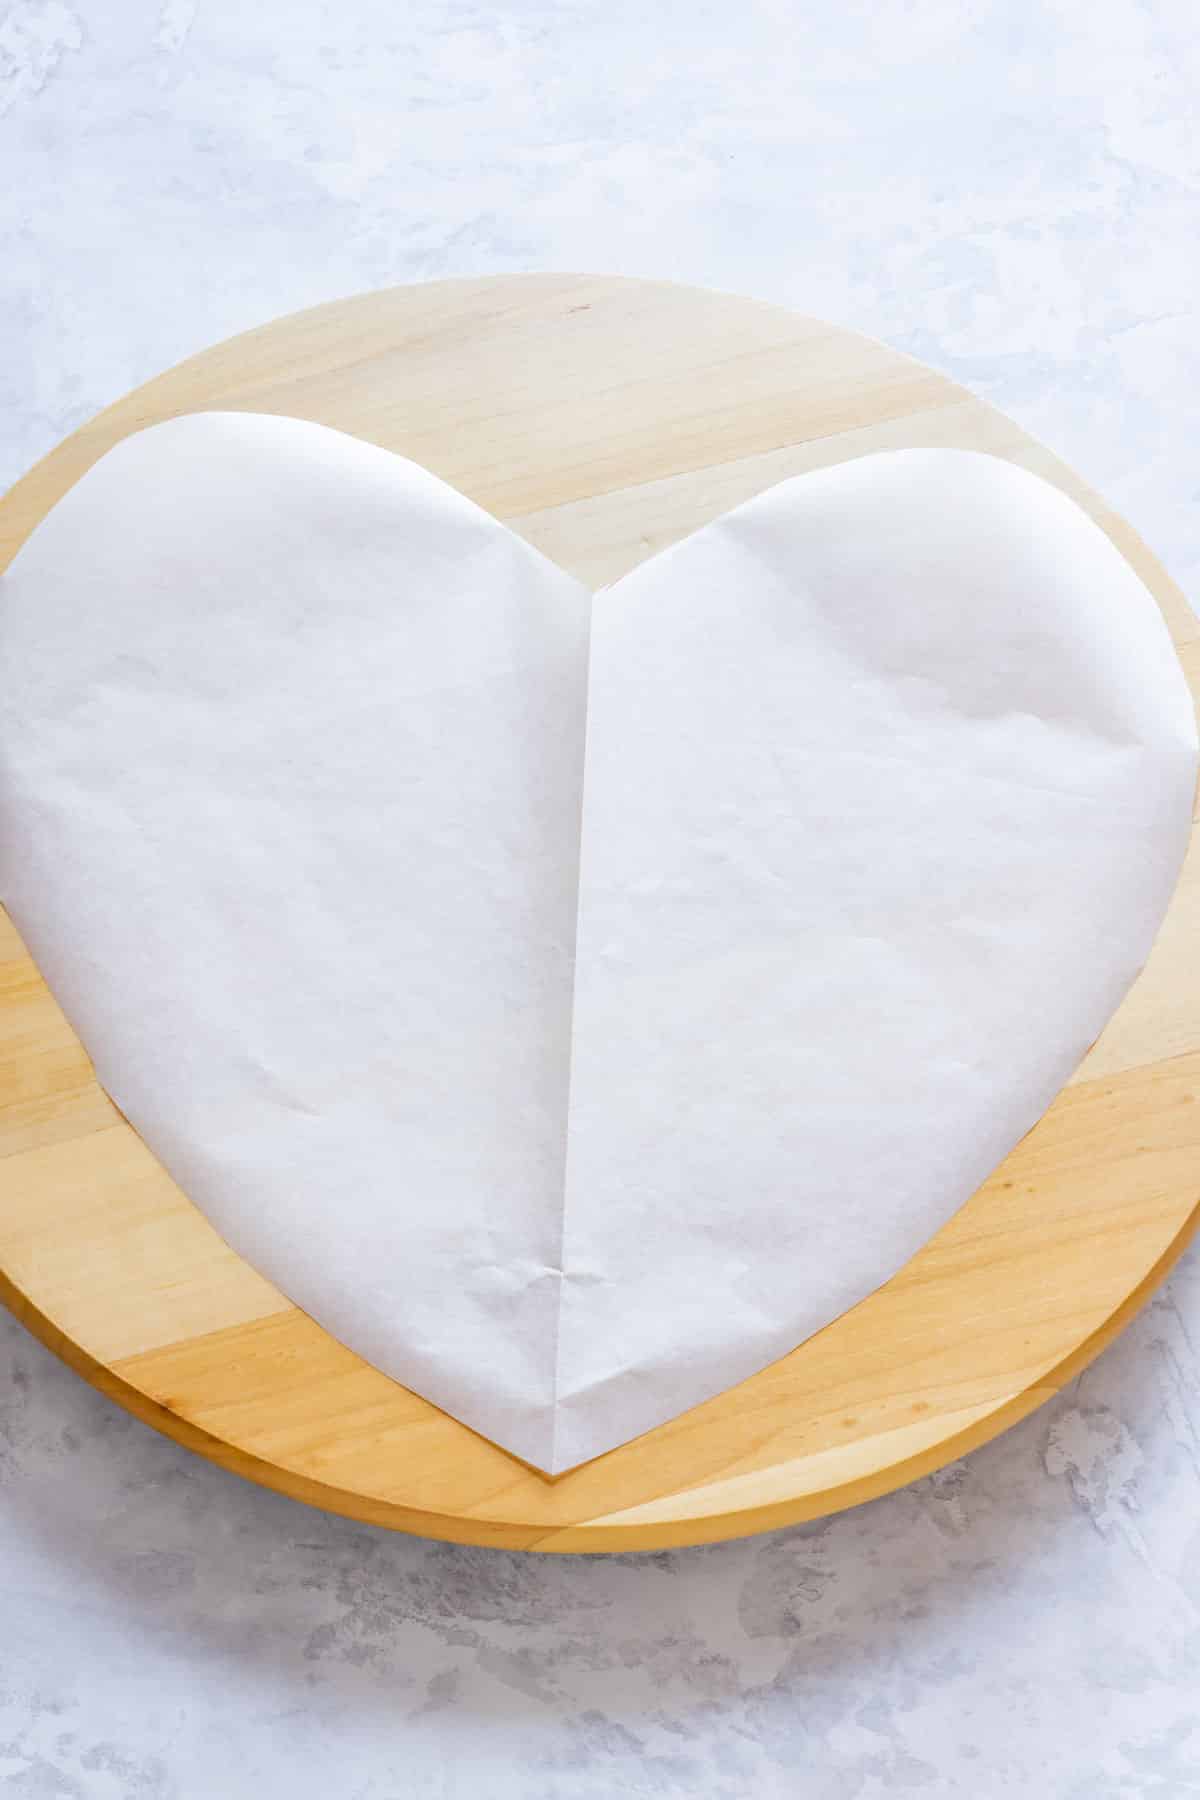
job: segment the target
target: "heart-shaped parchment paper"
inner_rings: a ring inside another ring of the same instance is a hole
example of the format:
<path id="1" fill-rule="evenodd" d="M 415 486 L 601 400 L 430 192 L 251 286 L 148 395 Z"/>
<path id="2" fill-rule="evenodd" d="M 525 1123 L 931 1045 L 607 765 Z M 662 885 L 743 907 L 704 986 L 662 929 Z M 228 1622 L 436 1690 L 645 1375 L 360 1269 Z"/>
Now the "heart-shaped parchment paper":
<path id="1" fill-rule="evenodd" d="M 1156 605 L 1102 533 L 1056 489 L 991 457 L 934 450 L 877 455 L 776 486 L 594 596 L 430 473 L 377 448 L 305 422 L 207 413 L 162 424 L 120 443 L 49 514 L 0 584 L 0 893 L 117 1103 L 183 1188 L 238 1251 L 360 1355 L 540 1469 L 560 1472 L 668 1419 L 784 1354 L 887 1277 L 972 1193 L 1055 1097 L 1145 961 L 1187 846 L 1196 768 L 1194 709 Z"/>

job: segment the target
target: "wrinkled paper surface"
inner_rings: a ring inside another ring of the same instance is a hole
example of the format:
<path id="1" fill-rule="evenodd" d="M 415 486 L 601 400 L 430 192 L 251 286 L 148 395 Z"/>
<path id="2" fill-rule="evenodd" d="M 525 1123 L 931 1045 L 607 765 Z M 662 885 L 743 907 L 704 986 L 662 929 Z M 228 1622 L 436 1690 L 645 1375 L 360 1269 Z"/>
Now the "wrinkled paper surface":
<path id="1" fill-rule="evenodd" d="M 580 585 L 423 469 L 310 423 L 206 413 L 157 426 L 119 445 L 52 511 L 0 582 L 0 894 L 119 1107 L 231 1244 L 351 1349 L 534 1465 L 556 1473 L 633 1437 L 777 1359 L 889 1276 L 974 1190 L 1053 1100 L 1146 958 L 1188 842 L 1197 753 L 1192 702 L 1154 602 L 1098 529 L 1053 488 L 993 458 L 937 450 L 873 456 L 773 488 L 591 598 Z"/>

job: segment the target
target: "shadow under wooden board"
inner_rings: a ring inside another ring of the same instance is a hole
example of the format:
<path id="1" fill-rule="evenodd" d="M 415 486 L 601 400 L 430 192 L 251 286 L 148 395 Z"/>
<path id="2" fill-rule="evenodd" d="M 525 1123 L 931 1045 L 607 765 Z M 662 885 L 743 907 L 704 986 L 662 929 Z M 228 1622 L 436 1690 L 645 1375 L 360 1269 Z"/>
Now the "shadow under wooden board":
<path id="1" fill-rule="evenodd" d="M 885 1286 L 761 1374 L 628 1445 L 553 1480 L 533 1471 L 355 1357 L 235 1255 L 169 1179 L 97 1085 L 89 1062 L 11 926 L 0 916 L 0 1296 L 37 1335 L 130 1411 L 221 1464 L 301 1499 L 375 1523 L 447 1539 L 547 1551 L 641 1550 L 735 1536 L 827 1513 L 890 1490 L 985 1441 L 1044 1401 L 1118 1332 L 1177 1256 L 1195 1225 L 1200 1194 L 1200 853 L 1195 842 L 1148 968 L 1056 1104 L 968 1204 Z M 414 458 L 507 522 L 560 564 L 595 587 L 783 477 L 889 447 L 944 446 L 990 451 L 1041 473 L 1073 495 L 1098 521 L 1159 599 L 1195 693 L 1200 625 L 1147 548 L 1068 469 L 1001 415 L 933 371 L 859 335 L 748 300 L 660 283 L 549 275 L 448 282 L 359 296 L 286 318 L 203 352 L 132 393 L 63 442 L 0 501 L 0 568 L 54 503 L 107 448 L 131 431 L 191 409 L 251 409 L 317 420 Z"/>

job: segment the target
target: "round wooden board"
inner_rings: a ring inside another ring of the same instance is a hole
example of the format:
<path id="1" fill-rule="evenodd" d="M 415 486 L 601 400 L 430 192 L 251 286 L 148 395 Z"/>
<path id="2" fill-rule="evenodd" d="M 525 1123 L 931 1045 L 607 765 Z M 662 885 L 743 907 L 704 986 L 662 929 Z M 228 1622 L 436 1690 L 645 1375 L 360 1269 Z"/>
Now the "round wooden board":
<path id="1" fill-rule="evenodd" d="M 889 1490 L 986 1440 L 1042 1402 L 1119 1331 L 1176 1257 L 1196 1221 L 1200 1177 L 1200 961 L 1193 944 L 1200 903 L 1196 841 L 1148 969 L 1057 1103 L 966 1207 L 882 1289 L 761 1374 L 631 1444 L 554 1480 L 533 1471 L 359 1360 L 233 1254 L 159 1167 L 95 1082 L 89 1062 L 10 925 L 0 916 L 0 1295 L 26 1324 L 99 1388 L 152 1424 L 224 1465 L 306 1501 L 391 1527 L 461 1541 L 551 1551 L 643 1550 L 744 1534 L 829 1512 Z M 556 561 L 596 587 L 778 479 L 887 447 L 948 446 L 990 451 L 1038 471 L 1074 495 L 1108 532 L 1161 602 L 1195 692 L 1200 626 L 1146 547 L 1065 467 L 1002 416 L 938 374 L 858 335 L 751 301 L 659 283 L 549 275 L 450 282 L 361 296 L 292 316 L 208 350 L 142 387 L 72 435 L 0 501 L 0 568 L 71 483 L 124 434 L 183 411 L 232 408 L 297 415 L 351 432 L 418 460 L 511 525 Z"/>

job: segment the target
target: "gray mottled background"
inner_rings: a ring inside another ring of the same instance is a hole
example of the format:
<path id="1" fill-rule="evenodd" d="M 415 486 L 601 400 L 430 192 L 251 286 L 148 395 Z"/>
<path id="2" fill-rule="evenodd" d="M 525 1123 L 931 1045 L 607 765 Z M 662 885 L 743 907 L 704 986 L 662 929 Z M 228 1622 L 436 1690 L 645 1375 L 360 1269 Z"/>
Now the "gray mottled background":
<path id="1" fill-rule="evenodd" d="M 107 400 L 193 349 L 282 312 L 372 284 L 544 266 L 661 274 L 791 302 L 874 333 L 935 363 L 1009 411 L 1083 470 L 1143 531 L 1191 593 L 1200 592 L 1196 440 L 1200 41 L 1190 0 L 561 0 L 488 5 L 459 0 L 0 0 L 0 482 L 11 478 Z M 0 1318 L 0 1796 L 234 1800 L 269 1793 L 325 1800 L 609 1800 L 610 1796 L 849 1800 L 901 1795 L 1093 1800 L 1200 1795 L 1199 1261 L 1191 1257 L 1124 1338 L 1058 1402 L 961 1465 L 851 1515 L 756 1541 L 636 1560 L 537 1560 L 403 1539 L 308 1511 L 195 1461 L 94 1395 L 6 1317 Z"/>

